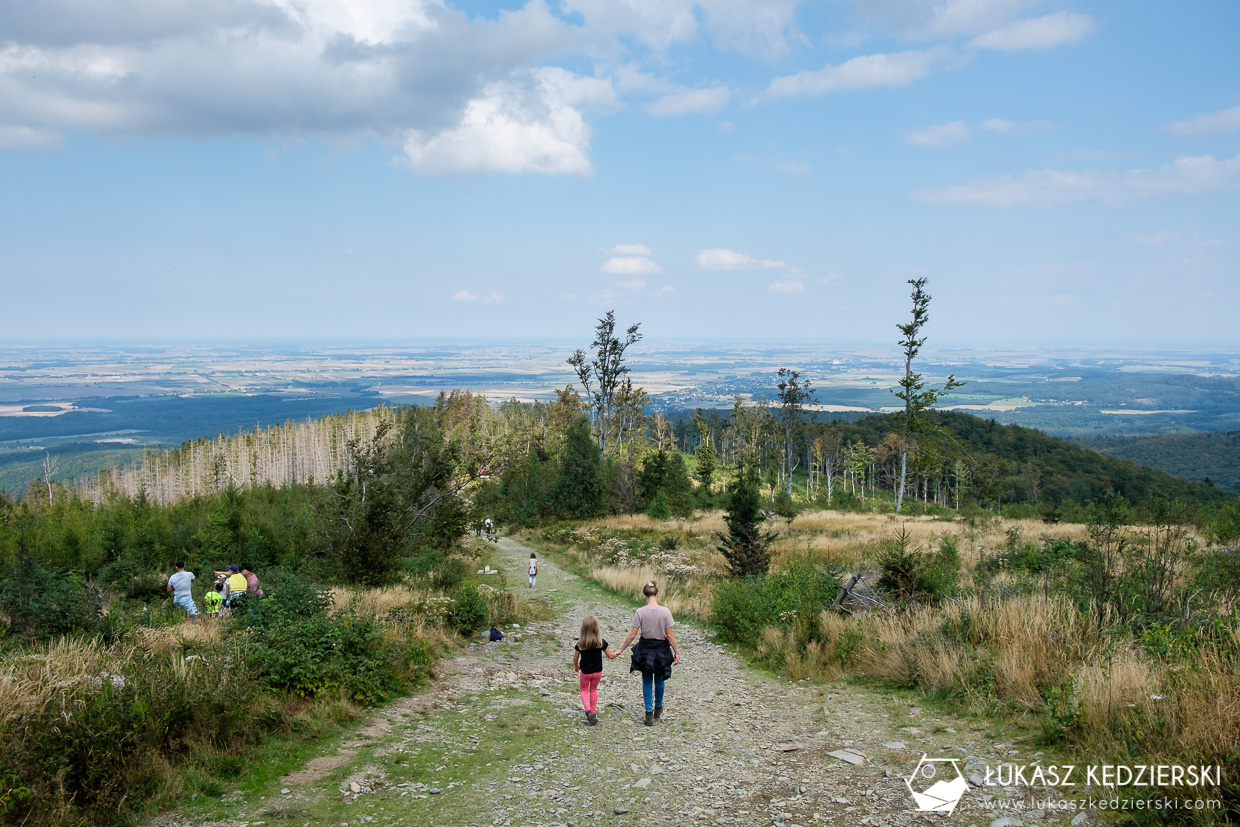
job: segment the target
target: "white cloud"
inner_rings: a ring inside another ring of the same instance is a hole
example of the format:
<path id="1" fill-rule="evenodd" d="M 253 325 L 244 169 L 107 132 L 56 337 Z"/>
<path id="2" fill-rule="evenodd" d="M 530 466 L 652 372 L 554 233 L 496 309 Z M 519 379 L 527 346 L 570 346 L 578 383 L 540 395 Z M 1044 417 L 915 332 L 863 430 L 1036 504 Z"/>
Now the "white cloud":
<path id="1" fill-rule="evenodd" d="M 803 293 L 808 292 L 804 283 L 799 278 L 790 278 L 792 279 L 778 280 L 773 282 L 768 285 L 768 290 L 772 292 L 787 293 Z"/>
<path id="2" fill-rule="evenodd" d="M 655 261 L 647 256 L 611 256 L 601 267 L 602 272 L 617 275 L 656 274 L 662 272 L 662 267 Z"/>
<path id="3" fill-rule="evenodd" d="M 543 68 L 525 77 L 494 83 L 484 89 L 481 96 L 469 101 L 458 125 L 430 135 L 411 129 L 404 144 L 407 166 L 422 175 L 449 175 L 482 172 L 522 173 L 527 172 L 588 175 L 592 172 L 588 155 L 591 130 L 574 104 L 584 101 L 609 102 L 610 86 L 593 79 L 578 77 L 559 69 Z"/>
<path id="4" fill-rule="evenodd" d="M 699 251 L 695 258 L 695 265 L 698 269 L 713 270 L 787 269 L 788 265 L 781 261 L 756 259 L 748 255 L 723 248 L 713 248 Z"/>
<path id="5" fill-rule="evenodd" d="M 818 70 L 777 77 L 770 84 L 762 96 L 767 99 L 807 97 L 879 87 L 900 87 L 928 76 L 934 68 L 958 62 L 961 58 L 952 50 L 944 45 L 928 49 L 859 56 L 838 65 L 829 65 Z"/>
<path id="6" fill-rule="evenodd" d="M 1204 193 L 1214 191 L 1240 190 L 1240 155 L 1221 161 L 1207 155 L 1178 158 L 1174 163 L 1155 170 L 1133 170 L 1125 173 L 1042 170 L 987 179 L 973 185 L 916 191 L 909 197 L 926 204 L 993 208 L 1022 207 L 1042 208 L 1072 204 L 1099 203 L 1111 206 L 1122 206 L 1168 196 Z"/>
<path id="7" fill-rule="evenodd" d="M 674 292 L 675 289 L 673 285 L 667 284 L 669 285 L 665 285 L 661 288 L 661 292 L 665 293 L 669 293 Z"/>
<path id="8" fill-rule="evenodd" d="M 805 176 L 810 173 L 811 167 L 807 164 L 799 162 L 783 161 L 776 161 L 771 164 L 772 169 L 787 175 L 800 176 Z"/>
<path id="9" fill-rule="evenodd" d="M 605 251 L 606 255 L 613 256 L 652 256 L 652 250 L 645 245 L 637 244 L 618 244 Z"/>
<path id="10" fill-rule="evenodd" d="M 1089 15 L 1071 12 L 1061 11 L 1040 17 L 1017 20 L 972 39 L 968 45 L 973 48 L 995 50 L 1009 52 L 1046 50 L 1068 43 L 1080 41 L 1092 33 L 1097 26 Z"/>
<path id="11" fill-rule="evenodd" d="M 970 137 L 969 127 L 962 121 L 958 120 L 949 123 L 934 125 L 909 133 L 906 137 L 906 141 L 911 144 L 928 148 L 947 148 L 968 141 Z"/>
<path id="12" fill-rule="evenodd" d="M 579 109 L 616 105 L 608 82 L 539 65 L 584 48 L 587 32 L 553 14 L 544 0 L 531 0 L 518 9 L 475 18 L 438 0 L 129 0 L 120 5 L 76 0 L 50 0 L 37 4 L 0 3 L 0 126 L 8 146 L 48 145 L 49 135 L 71 129 L 115 136 L 150 135 L 319 137 L 338 145 L 352 145 L 369 136 L 409 146 L 411 167 L 432 172 L 499 169 L 581 173 L 588 170 L 588 131 Z"/>
<path id="13" fill-rule="evenodd" d="M 735 154 L 730 157 L 734 163 L 758 165 L 786 175 L 801 176 L 808 175 L 811 171 L 810 165 L 803 162 L 791 161 L 781 157 L 759 156 L 744 154 Z"/>
<path id="14" fill-rule="evenodd" d="M 674 45 L 695 40 L 705 31 L 717 47 L 755 56 L 772 57 L 787 54 L 791 43 L 804 43 L 804 38 L 795 27 L 795 15 L 799 0 L 564 0 L 565 11 L 580 14 L 588 28 L 612 38 L 632 36 L 654 49 L 662 51 Z"/>
<path id="15" fill-rule="evenodd" d="M 1004 25 L 1037 4 L 1038 0 L 862 0 L 853 4 L 858 12 L 885 27 L 911 39 L 920 40 L 948 39 L 979 34 Z"/>
<path id="16" fill-rule="evenodd" d="M 664 117 L 688 114 L 711 113 L 717 112 L 728 104 L 730 97 L 730 90 L 725 86 L 712 86 L 699 89 L 686 89 L 670 93 L 659 98 L 648 105 L 646 110 L 653 116 Z"/>
<path id="17" fill-rule="evenodd" d="M 1194 138 L 1211 136 L 1210 135 L 1240 131 L 1240 105 L 1213 113 L 1198 116 L 1175 122 L 1165 127 L 1164 131 L 1183 137 Z"/>
<path id="18" fill-rule="evenodd" d="M 452 301 L 467 303 L 500 304 L 507 302 L 506 297 L 494 291 L 488 292 L 486 296 L 481 296 L 467 290 L 460 290 L 451 297 Z"/>
<path id="19" fill-rule="evenodd" d="M 644 290 L 646 287 L 646 280 L 639 278 L 631 280 L 617 282 L 615 286 L 621 289 L 634 291 L 639 290 Z"/>
<path id="20" fill-rule="evenodd" d="M 1000 118 L 990 118 L 981 124 L 982 129 L 999 134 L 1012 137 L 1033 134 L 1050 130 L 1054 128 L 1054 124 L 1050 121 L 1040 120 L 1021 122 L 1008 120 Z"/>

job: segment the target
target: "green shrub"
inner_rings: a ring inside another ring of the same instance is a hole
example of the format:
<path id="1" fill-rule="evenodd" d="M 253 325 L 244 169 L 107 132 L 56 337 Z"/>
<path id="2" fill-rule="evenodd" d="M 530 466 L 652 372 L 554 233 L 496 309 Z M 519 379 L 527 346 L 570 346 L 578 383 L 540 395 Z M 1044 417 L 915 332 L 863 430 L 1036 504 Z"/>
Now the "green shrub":
<path id="1" fill-rule="evenodd" d="M 453 606 L 450 617 L 453 626 L 461 635 L 468 636 L 481 629 L 486 625 L 489 617 L 489 608 L 485 599 L 474 585 L 467 584 L 460 587 L 452 594 Z"/>
<path id="2" fill-rule="evenodd" d="M 725 641 L 752 646 L 764 628 L 798 626 L 805 644 L 817 636 L 817 618 L 820 612 L 832 605 L 840 586 L 839 573 L 832 570 L 804 563 L 797 563 L 783 571 L 718 582 L 713 595 L 711 620 Z"/>
<path id="3" fill-rule="evenodd" d="M 887 544 L 878 561 L 881 573 L 876 587 L 897 600 L 911 601 L 936 602 L 956 591 L 960 567 L 960 557 L 954 539 L 944 538 L 935 552 L 921 552 L 912 548 L 910 538 L 906 530 L 902 529 L 899 535 Z"/>
<path id="4" fill-rule="evenodd" d="M 138 804 L 166 793 L 168 765 L 191 760 L 204 750 L 233 750 L 259 740 L 283 721 L 279 706 L 264 695 L 246 667 L 241 640 L 201 648 L 200 655 L 185 657 L 176 652 L 153 653 L 136 646 L 106 653 L 88 643 L 86 651 L 93 664 L 85 675 L 54 691 L 31 695 L 39 701 L 22 715 L 10 716 L 0 724 L 0 754 L 4 755 L 6 777 L 0 784 L 0 824 L 128 824 Z M 108 671 L 96 671 L 102 662 Z"/>
<path id="5" fill-rule="evenodd" d="M 667 497 L 664 491 L 660 490 L 655 493 L 645 512 L 651 519 L 665 520 L 671 518 L 671 510 L 670 510 Z"/>
<path id="6" fill-rule="evenodd" d="M 418 665 L 409 662 L 426 660 L 428 652 L 409 650 L 405 645 L 390 641 L 376 620 L 349 610 L 329 614 L 330 590 L 298 575 L 280 573 L 273 579 L 269 595 L 232 614 L 240 630 L 249 630 L 249 661 L 257 676 L 275 691 L 288 691 L 307 698 L 340 692 L 359 704 L 374 705 L 385 701 L 405 685 L 409 675 L 418 673 Z"/>
<path id="7" fill-rule="evenodd" d="M 462 559 L 448 555 L 439 550 L 427 549 L 403 562 L 404 571 L 419 580 L 428 580 L 433 588 L 444 591 L 450 591 L 461 585 L 470 572 L 470 566 Z"/>
<path id="8" fill-rule="evenodd" d="M 92 631 L 99 623 L 101 601 L 75 573 L 48 571 L 31 557 L 17 562 L 0 581 L 0 615 L 7 617 L 9 633 L 36 640 L 45 640 L 68 634 Z"/>
<path id="9" fill-rule="evenodd" d="M 149 601 L 166 598 L 167 577 L 145 570 L 134 561 L 126 558 L 115 561 L 105 566 L 99 571 L 96 580 L 100 587 L 127 599 Z"/>

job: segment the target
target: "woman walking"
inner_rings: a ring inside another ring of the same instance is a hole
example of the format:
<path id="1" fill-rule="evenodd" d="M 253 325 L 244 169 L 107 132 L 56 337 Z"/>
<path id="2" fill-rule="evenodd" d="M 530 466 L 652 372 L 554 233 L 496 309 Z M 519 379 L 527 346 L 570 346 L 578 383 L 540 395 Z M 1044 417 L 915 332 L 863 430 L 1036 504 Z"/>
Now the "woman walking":
<path id="1" fill-rule="evenodd" d="M 679 649 L 673 629 L 674 622 L 671 611 L 657 603 L 658 587 L 653 579 L 643 587 L 643 595 L 647 601 L 647 605 L 637 610 L 633 618 L 631 630 L 620 649 L 621 654 L 637 636 L 641 635 L 631 655 L 630 672 L 641 671 L 645 711 L 644 725 L 651 726 L 660 718 L 663 710 L 664 684 L 671 675 L 673 665 L 679 663 Z"/>

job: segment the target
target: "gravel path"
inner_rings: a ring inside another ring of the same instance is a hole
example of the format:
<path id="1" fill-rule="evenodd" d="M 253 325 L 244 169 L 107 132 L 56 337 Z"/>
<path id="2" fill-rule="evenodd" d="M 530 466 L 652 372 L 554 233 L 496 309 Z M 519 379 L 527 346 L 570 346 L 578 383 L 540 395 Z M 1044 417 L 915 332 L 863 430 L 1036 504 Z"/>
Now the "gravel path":
<path id="1" fill-rule="evenodd" d="M 217 827 L 243 825 L 558 825 L 635 824 L 651 820 L 678 825 L 945 824 L 943 815 L 917 813 L 905 782 L 922 757 L 955 758 L 965 775 L 984 775 L 986 763 L 1034 761 L 1035 755 L 992 740 L 987 721 L 928 715 L 900 698 L 856 687 L 795 684 L 756 673 L 691 623 L 676 624 L 682 659 L 667 686 L 663 719 L 652 727 L 644 727 L 640 675 L 627 673 L 628 655 L 603 663 L 598 726 L 586 727 L 571 661 L 572 647 L 583 616 L 596 614 L 608 641 L 617 649 L 627 632 L 634 608 L 542 558 L 535 594 L 550 599 L 556 617 L 509 633 L 505 642 L 479 644 L 443 665 L 431 689 L 383 708 L 352 737 L 248 803 L 235 793 L 193 815 L 161 816 L 152 827 Z M 971 787 L 948 822 L 956 824 L 1066 823 L 1075 813 L 1007 812 L 987 808 L 1007 800 Z M 496 554 L 512 588 L 527 589 L 524 567 L 530 549 L 503 537 Z"/>

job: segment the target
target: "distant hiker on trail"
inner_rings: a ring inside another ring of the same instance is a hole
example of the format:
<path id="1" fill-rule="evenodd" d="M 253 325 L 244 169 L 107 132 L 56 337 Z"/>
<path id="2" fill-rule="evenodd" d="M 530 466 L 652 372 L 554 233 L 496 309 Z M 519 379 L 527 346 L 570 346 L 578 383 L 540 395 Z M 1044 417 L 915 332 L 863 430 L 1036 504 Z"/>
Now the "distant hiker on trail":
<path id="1" fill-rule="evenodd" d="M 632 627 L 621 648 L 621 654 L 640 633 L 640 638 L 632 653 L 630 671 L 641 671 L 645 711 L 644 725 L 650 726 L 661 717 L 663 708 L 664 682 L 671 677 L 672 666 L 679 663 L 679 649 L 673 630 L 674 620 L 670 611 L 657 603 L 658 587 L 653 579 L 643 587 L 643 595 L 647 601 L 647 605 L 636 610 L 632 623 Z"/>
<path id="2" fill-rule="evenodd" d="M 195 577 L 193 573 L 185 570 L 185 563 L 178 559 L 174 564 L 176 571 L 170 577 L 165 591 L 173 594 L 173 603 L 186 611 L 191 618 L 197 616 L 198 612 L 192 598 L 191 587 Z"/>
<path id="3" fill-rule="evenodd" d="M 611 651 L 608 642 L 602 638 L 597 618 L 592 615 L 586 617 L 583 621 L 577 643 L 574 648 L 573 663 L 575 671 L 579 674 L 580 693 L 588 725 L 597 725 L 597 707 L 598 703 L 597 690 L 602 673 L 602 655 L 606 654 L 609 659 L 615 659 L 620 653 Z"/>
<path id="4" fill-rule="evenodd" d="M 535 553 L 531 553 L 528 566 L 529 585 L 532 589 L 535 585 L 538 570 L 538 562 Z"/>
<path id="5" fill-rule="evenodd" d="M 224 584 L 220 581 L 216 581 L 211 589 L 207 591 L 204 597 L 205 614 L 211 618 L 216 618 L 220 616 L 223 602 L 223 596 Z"/>

